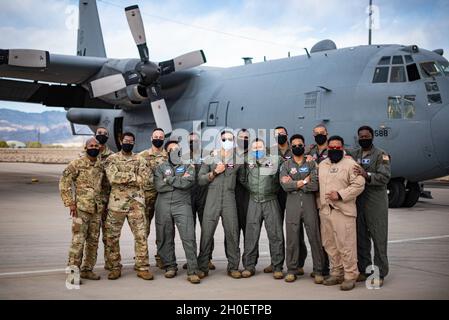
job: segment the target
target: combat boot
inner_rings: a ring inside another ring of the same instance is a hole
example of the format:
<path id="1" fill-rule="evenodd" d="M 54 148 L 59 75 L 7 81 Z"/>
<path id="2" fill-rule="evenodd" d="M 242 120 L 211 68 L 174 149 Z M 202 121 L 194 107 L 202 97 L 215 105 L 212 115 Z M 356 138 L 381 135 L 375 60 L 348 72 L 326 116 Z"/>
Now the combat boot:
<path id="1" fill-rule="evenodd" d="M 159 269 L 163 270 L 164 268 L 163 262 L 162 261 L 159 255 L 157 255 L 159 254 L 155 255 L 156 265 Z"/>
<path id="2" fill-rule="evenodd" d="M 263 272 L 266 273 L 272 273 L 273 271 L 273 267 L 270 263 L 270 265 L 264 268 Z"/>
<path id="3" fill-rule="evenodd" d="M 228 276 L 229 276 L 235 279 L 240 279 L 242 277 L 242 273 L 240 271 L 236 270 L 231 270 L 233 271 L 228 271 Z"/>
<path id="4" fill-rule="evenodd" d="M 277 280 L 285 278 L 284 277 L 284 275 L 282 271 L 275 271 L 273 274 L 274 279 L 278 279 Z"/>
<path id="5" fill-rule="evenodd" d="M 324 279 L 323 284 L 327 286 L 331 286 L 343 283 L 344 279 L 345 278 L 341 277 L 329 276 L 328 278 Z"/>
<path id="6" fill-rule="evenodd" d="M 358 276 L 357 280 L 355 281 L 360 282 L 365 282 L 367 280 L 368 276 L 364 273 L 360 273 Z"/>
<path id="7" fill-rule="evenodd" d="M 209 260 L 208 266 L 209 270 L 215 270 L 216 268 L 214 264 L 213 264 L 211 260 Z"/>
<path id="8" fill-rule="evenodd" d="M 208 272 L 200 271 L 198 271 L 197 274 L 200 279 L 202 279 L 208 276 Z"/>
<path id="9" fill-rule="evenodd" d="M 302 276 L 305 274 L 304 271 L 305 270 L 301 267 L 299 267 L 297 273 L 297 275 Z"/>
<path id="10" fill-rule="evenodd" d="M 115 280 L 119 278 L 120 278 L 121 274 L 121 270 L 112 270 L 108 275 L 108 279 L 111 280 Z"/>
<path id="11" fill-rule="evenodd" d="M 93 272 L 94 271 L 83 271 L 80 273 L 80 277 L 84 279 L 95 280 L 100 280 L 101 277 Z"/>
<path id="12" fill-rule="evenodd" d="M 249 278 L 255 274 L 255 272 L 253 271 L 247 270 L 245 269 L 242 273 L 242 278 Z"/>
<path id="13" fill-rule="evenodd" d="M 174 278 L 177 274 L 176 270 L 170 269 L 172 270 L 167 270 L 164 275 L 167 278 Z"/>
<path id="14" fill-rule="evenodd" d="M 145 280 L 153 280 L 154 277 L 152 273 L 148 270 L 144 270 L 142 271 L 138 271 L 137 273 L 137 277 L 141 278 Z"/>
<path id="15" fill-rule="evenodd" d="M 340 289 L 344 291 L 347 291 L 352 290 L 355 286 L 356 281 L 354 280 L 343 280 L 345 281 L 341 284 Z"/>
<path id="16" fill-rule="evenodd" d="M 373 279 L 371 283 L 373 287 L 377 287 L 379 288 L 383 286 L 384 280 L 383 278 L 376 278 L 374 279 Z"/>
<path id="17" fill-rule="evenodd" d="M 323 275 L 319 273 L 315 273 L 314 278 L 314 283 L 317 284 L 323 284 L 324 280 L 324 276 Z"/>
<path id="18" fill-rule="evenodd" d="M 289 282 L 289 283 L 293 282 L 297 280 L 297 276 L 295 274 L 289 273 L 285 278 L 285 282 Z"/>
<path id="19" fill-rule="evenodd" d="M 193 284 L 199 284 L 201 281 L 199 276 L 195 274 L 191 275 L 190 274 L 187 278 L 188 281 Z"/>

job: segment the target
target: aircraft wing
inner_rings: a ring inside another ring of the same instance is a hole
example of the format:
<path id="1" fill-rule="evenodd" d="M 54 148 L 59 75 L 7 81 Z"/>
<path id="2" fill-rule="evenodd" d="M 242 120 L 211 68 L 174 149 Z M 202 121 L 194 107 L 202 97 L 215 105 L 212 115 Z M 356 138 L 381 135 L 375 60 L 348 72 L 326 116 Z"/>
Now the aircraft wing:
<path id="1" fill-rule="evenodd" d="M 104 58 L 50 54 L 46 51 L 34 50 L 22 50 L 0 50 L 0 100 L 36 103 L 40 103 L 48 106 L 98 108 L 113 108 L 113 106 L 101 100 L 91 98 L 87 90 L 79 85 L 97 73 L 108 60 Z"/>

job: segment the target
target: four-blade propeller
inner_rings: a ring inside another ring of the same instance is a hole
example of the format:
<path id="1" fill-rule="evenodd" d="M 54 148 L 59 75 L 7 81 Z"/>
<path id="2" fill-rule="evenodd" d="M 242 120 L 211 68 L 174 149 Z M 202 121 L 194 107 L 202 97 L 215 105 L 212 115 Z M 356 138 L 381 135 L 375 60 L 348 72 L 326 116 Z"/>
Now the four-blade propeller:
<path id="1" fill-rule="evenodd" d="M 170 118 L 165 101 L 160 95 L 160 89 L 159 76 L 198 66 L 206 62 L 205 56 L 203 50 L 194 51 L 180 56 L 173 59 L 155 64 L 149 60 L 149 52 L 143 22 L 139 8 L 136 4 L 125 8 L 125 12 L 129 27 L 138 49 L 141 61 L 136 66 L 135 70 L 124 74 L 119 73 L 103 77 L 90 82 L 91 93 L 93 97 L 100 97 L 125 88 L 129 85 L 136 84 L 145 87 L 147 95 L 150 101 L 156 125 L 164 130 L 166 134 L 170 133 L 172 129 Z"/>

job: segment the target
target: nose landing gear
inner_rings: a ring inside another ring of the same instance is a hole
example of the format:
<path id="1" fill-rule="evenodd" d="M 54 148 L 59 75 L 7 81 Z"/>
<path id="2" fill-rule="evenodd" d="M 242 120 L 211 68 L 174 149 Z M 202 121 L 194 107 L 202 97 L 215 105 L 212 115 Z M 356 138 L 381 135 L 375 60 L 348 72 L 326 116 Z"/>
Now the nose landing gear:
<path id="1" fill-rule="evenodd" d="M 406 208 L 412 207 L 416 204 L 420 196 L 422 190 L 418 182 L 414 182 L 406 181 L 401 178 L 395 178 L 391 179 L 388 185 L 388 189 L 389 207 L 391 208 L 408 207 Z"/>

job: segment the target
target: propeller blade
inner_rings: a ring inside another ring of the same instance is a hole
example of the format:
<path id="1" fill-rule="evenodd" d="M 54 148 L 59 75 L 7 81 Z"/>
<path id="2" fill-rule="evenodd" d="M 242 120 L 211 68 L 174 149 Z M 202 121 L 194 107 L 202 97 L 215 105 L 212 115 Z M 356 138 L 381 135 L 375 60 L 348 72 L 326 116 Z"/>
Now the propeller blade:
<path id="1" fill-rule="evenodd" d="M 156 126 L 163 129 L 166 135 L 167 134 L 172 132 L 172 127 L 169 113 L 164 99 L 158 99 L 160 100 L 153 101 L 151 102 L 151 106 L 153 114 L 156 124 Z"/>
<path id="2" fill-rule="evenodd" d="M 145 32 L 143 22 L 140 11 L 138 5 L 134 5 L 125 8 L 125 12 L 128 23 L 133 37 L 136 44 L 138 48 L 141 61 L 145 62 L 149 61 L 149 53 L 147 45 L 146 40 Z"/>
<path id="3" fill-rule="evenodd" d="M 50 56 L 48 51 L 37 50 L 31 49 L 10 49 L 8 50 L 0 50 L 0 64 L 6 64 L 12 66 L 26 67 L 39 68 L 46 68 L 50 60 Z"/>
<path id="4" fill-rule="evenodd" d="M 160 62 L 159 65 L 161 69 L 161 75 L 168 74 L 174 72 L 191 68 L 198 66 L 206 62 L 206 58 L 202 49 L 188 53 L 184 54 L 175 58 L 171 60 Z"/>
<path id="5" fill-rule="evenodd" d="M 126 87 L 126 83 L 124 78 L 122 74 L 116 74 L 97 79 L 91 82 L 90 83 L 90 91 L 93 98 L 99 97 L 122 89 Z"/>

